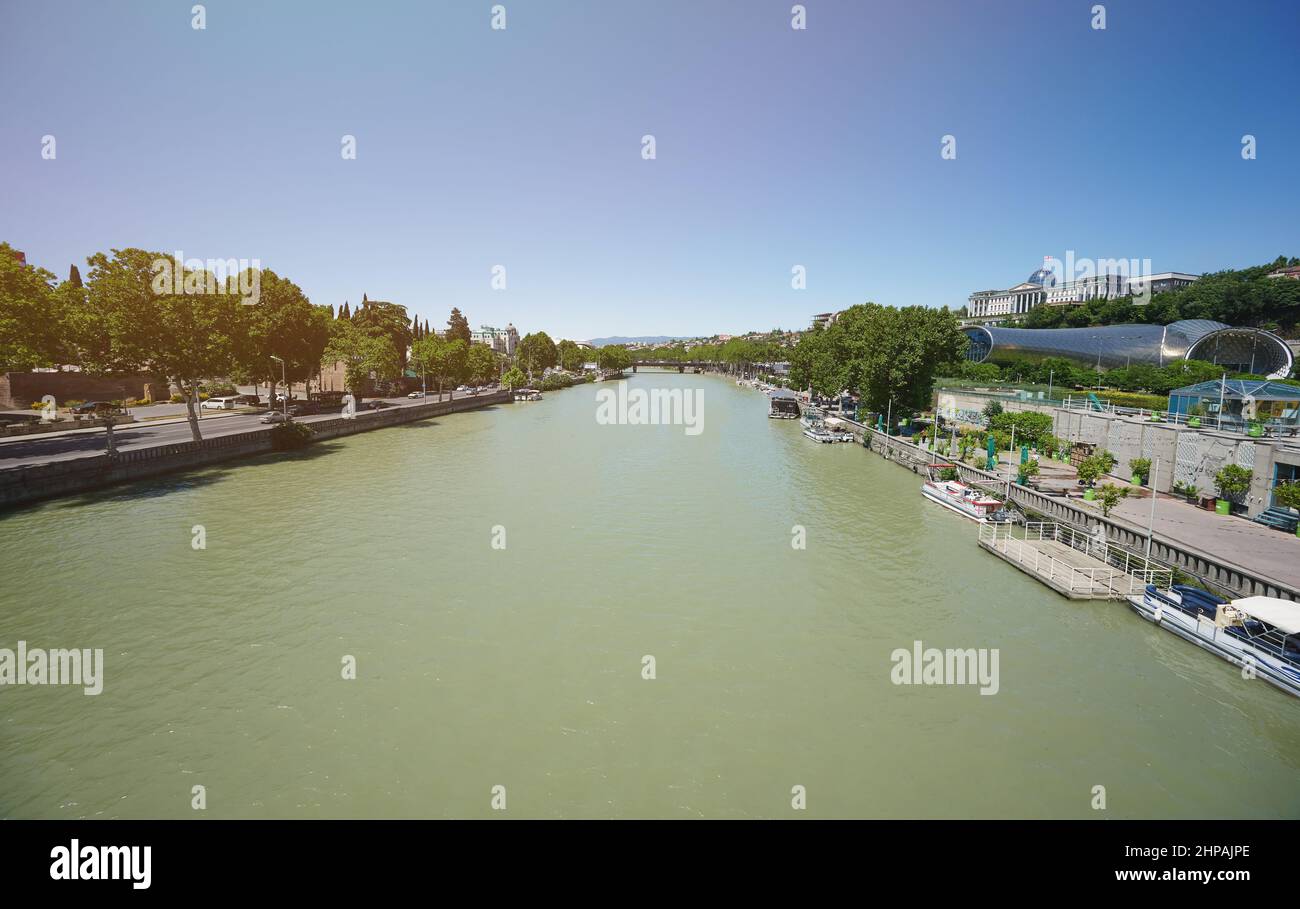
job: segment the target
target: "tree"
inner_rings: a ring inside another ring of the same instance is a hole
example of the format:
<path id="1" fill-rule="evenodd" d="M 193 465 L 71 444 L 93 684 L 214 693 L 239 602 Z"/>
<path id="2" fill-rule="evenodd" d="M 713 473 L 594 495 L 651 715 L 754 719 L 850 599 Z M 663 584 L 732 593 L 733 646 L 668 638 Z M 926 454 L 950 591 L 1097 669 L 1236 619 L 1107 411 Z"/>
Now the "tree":
<path id="1" fill-rule="evenodd" d="M 319 370 L 323 353 L 330 338 L 331 321 L 325 307 L 313 306 L 297 285 L 266 268 L 258 276 L 258 303 L 241 308 L 246 324 L 246 336 L 236 355 L 237 370 L 248 382 L 268 384 L 273 395 L 282 375 L 289 383 L 306 381 Z M 283 360 L 283 366 L 275 358 Z"/>
<path id="2" fill-rule="evenodd" d="M 529 333 L 520 341 L 516 350 L 516 357 L 519 364 L 528 374 L 531 380 L 532 375 L 555 365 L 557 361 L 557 350 L 555 344 L 545 332 Z"/>
<path id="3" fill-rule="evenodd" d="M 524 387 L 527 381 L 525 374 L 517 367 L 512 367 L 502 375 L 502 382 L 512 391 L 518 388 Z"/>
<path id="4" fill-rule="evenodd" d="M 363 305 L 351 317 L 351 322 L 372 337 L 383 338 L 391 345 L 397 358 L 399 375 L 406 358 L 406 352 L 413 341 L 405 307 L 397 304 L 381 301 L 370 301 L 363 294 Z"/>
<path id="5" fill-rule="evenodd" d="M 586 361 L 586 352 L 573 341 L 566 339 L 560 341 L 557 346 L 560 367 L 569 372 L 577 372 L 581 370 Z M 651 353 L 658 354 L 658 350 Z"/>
<path id="6" fill-rule="evenodd" d="M 331 336 L 324 353 L 325 359 L 344 362 L 346 386 L 358 404 L 371 388 L 371 381 L 389 381 L 401 374 L 402 364 L 390 339 L 384 336 L 371 334 L 351 320 L 335 320 L 331 327 Z"/>
<path id="7" fill-rule="evenodd" d="M 193 441 L 202 443 L 195 403 L 200 382 L 207 377 L 226 375 L 232 370 L 243 327 L 240 296 L 230 285 L 222 286 L 212 273 L 200 270 L 173 271 L 171 256 L 131 248 L 111 251 L 112 257 L 97 252 L 87 260 L 91 270 L 86 286 L 86 302 L 78 320 L 84 360 L 91 362 L 91 370 L 110 372 L 148 368 L 165 376 L 183 390 Z"/>
<path id="8" fill-rule="evenodd" d="M 447 324 L 446 340 L 462 340 L 467 347 L 472 343 L 472 336 L 467 319 L 462 314 L 458 308 L 452 308 Z"/>
<path id="9" fill-rule="evenodd" d="M 6 243 L 0 242 L 0 371 L 25 371 L 37 367 L 51 367 L 64 361 L 66 355 L 63 320 L 65 315 L 54 291 L 55 276 L 51 272 L 20 262 L 13 248 Z"/>
<path id="10" fill-rule="evenodd" d="M 497 356 L 492 349 L 483 344 L 470 344 L 467 353 L 465 367 L 466 376 L 473 385 L 484 385 L 492 383 L 498 379 L 499 363 Z"/>
<path id="11" fill-rule="evenodd" d="M 632 356 L 625 346 L 619 345 L 608 345 L 598 349 L 597 362 L 600 369 L 610 370 L 618 372 L 625 370 L 631 365 Z"/>
<path id="12" fill-rule="evenodd" d="M 412 359 L 422 371 L 435 378 L 437 391 L 440 399 L 445 385 L 450 384 L 454 387 L 466 374 L 467 359 L 470 346 L 459 339 L 445 339 L 432 335 L 421 339 L 412 345 Z"/>

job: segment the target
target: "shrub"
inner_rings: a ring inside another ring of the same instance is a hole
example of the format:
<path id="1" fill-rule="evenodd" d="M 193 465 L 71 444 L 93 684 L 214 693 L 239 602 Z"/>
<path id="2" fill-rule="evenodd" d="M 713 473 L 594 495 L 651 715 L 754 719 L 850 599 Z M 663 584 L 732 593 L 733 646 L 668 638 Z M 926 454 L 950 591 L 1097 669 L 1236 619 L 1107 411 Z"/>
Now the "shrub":
<path id="1" fill-rule="evenodd" d="M 1078 468 L 1078 478 L 1086 486 L 1093 486 L 1097 480 L 1108 472 L 1103 459 L 1095 454 L 1082 460 Z"/>
<path id="2" fill-rule="evenodd" d="M 1300 509 L 1300 481 L 1278 482 L 1273 491 L 1273 499 L 1277 506 Z"/>
<path id="3" fill-rule="evenodd" d="M 1040 467 L 1036 460 L 1032 459 L 1018 466 L 1018 482 L 1023 486 L 1029 478 L 1040 473 Z"/>
<path id="4" fill-rule="evenodd" d="M 273 449 L 279 451 L 300 449 L 308 445 L 315 431 L 308 425 L 300 422 L 278 423 L 271 431 Z"/>
<path id="5" fill-rule="evenodd" d="M 179 394 L 172 394 L 169 398 L 169 403 L 184 403 L 186 399 L 183 395 Z"/>
<path id="6" fill-rule="evenodd" d="M 1129 460 L 1129 466 L 1134 477 L 1138 479 L 1140 483 L 1145 483 L 1150 473 L 1151 465 L 1151 460 L 1147 458 L 1138 458 Z"/>
<path id="7" fill-rule="evenodd" d="M 1110 512 L 1120 500 L 1127 497 L 1129 490 L 1112 484 L 1106 484 L 1101 487 L 1101 500 L 1103 515 L 1108 516 Z"/>
<path id="8" fill-rule="evenodd" d="M 959 475 L 957 468 L 953 467 L 944 467 L 939 473 L 939 479 L 942 481 L 953 481 L 958 479 Z"/>
<path id="9" fill-rule="evenodd" d="M 1252 475 L 1252 471 L 1239 465 L 1229 464 L 1220 469 L 1215 475 L 1214 481 L 1220 497 L 1236 502 L 1248 492 Z"/>

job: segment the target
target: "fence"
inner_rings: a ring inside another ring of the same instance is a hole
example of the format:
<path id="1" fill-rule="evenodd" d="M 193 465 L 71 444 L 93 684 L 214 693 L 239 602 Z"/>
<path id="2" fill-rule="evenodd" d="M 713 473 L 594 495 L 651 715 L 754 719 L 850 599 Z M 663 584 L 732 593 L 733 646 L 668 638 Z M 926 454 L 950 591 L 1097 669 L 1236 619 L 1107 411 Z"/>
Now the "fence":
<path id="1" fill-rule="evenodd" d="M 1095 598 L 1112 598 L 1141 594 L 1149 583 L 1167 589 L 1172 583 L 1172 570 L 1120 547 L 1110 544 L 1068 525 L 1052 522 L 1030 522 L 1025 525 L 1022 538 L 1017 538 L 1011 525 L 980 523 L 979 541 L 1049 582 L 1055 587 L 1075 596 Z M 1032 544 L 1050 541 L 1079 552 L 1098 565 L 1080 566 Z"/>

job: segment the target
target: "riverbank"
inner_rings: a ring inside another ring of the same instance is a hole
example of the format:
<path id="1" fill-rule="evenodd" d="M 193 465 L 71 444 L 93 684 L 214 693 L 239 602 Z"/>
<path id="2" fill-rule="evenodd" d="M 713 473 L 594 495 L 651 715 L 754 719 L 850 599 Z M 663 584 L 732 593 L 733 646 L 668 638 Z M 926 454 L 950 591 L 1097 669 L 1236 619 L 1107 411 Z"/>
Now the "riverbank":
<path id="1" fill-rule="evenodd" d="M 956 467 L 963 482 L 1005 489 L 1004 497 L 1019 507 L 1050 519 L 1092 530 L 1100 526 L 1110 542 L 1138 552 L 1144 551 L 1147 539 L 1147 528 L 1116 515 L 1104 516 L 1088 507 L 1011 482 L 999 475 L 921 448 L 903 437 L 891 436 L 861 424 L 848 421 L 859 439 L 869 438 L 868 448 L 918 473 L 929 463 L 948 463 Z M 1152 536 L 1151 556 L 1154 560 L 1183 571 L 1239 596 L 1262 595 L 1300 601 L 1300 585 L 1275 576 L 1270 566 L 1257 564 L 1250 543 L 1234 537 L 1228 539 L 1234 551 L 1230 554 L 1208 552 L 1204 544 L 1209 538 L 1201 527 L 1198 538 L 1201 545 L 1156 532 Z"/>
<path id="2" fill-rule="evenodd" d="M 103 454 L 37 465 L 28 465 L 0 471 L 0 508 L 17 507 L 47 499 L 83 493 L 114 485 L 274 452 L 273 425 L 256 430 L 206 439 L 202 443 L 186 442 L 165 444 L 123 451 L 112 457 Z M 438 416 L 510 402 L 510 392 L 502 391 L 493 394 L 370 411 L 359 411 L 354 418 L 337 418 L 306 423 L 314 431 L 308 445 L 344 436 L 424 420 Z"/>

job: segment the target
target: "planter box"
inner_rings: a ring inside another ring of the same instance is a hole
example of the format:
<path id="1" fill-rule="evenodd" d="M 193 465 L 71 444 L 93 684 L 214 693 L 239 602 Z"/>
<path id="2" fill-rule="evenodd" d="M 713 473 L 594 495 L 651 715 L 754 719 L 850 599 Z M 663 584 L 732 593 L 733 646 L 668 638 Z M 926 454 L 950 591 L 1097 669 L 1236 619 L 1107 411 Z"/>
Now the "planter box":
<path id="1" fill-rule="evenodd" d="M 1226 499 L 1217 499 L 1215 510 L 1220 515 L 1227 515 L 1231 514 L 1231 509 L 1232 503 Z"/>

